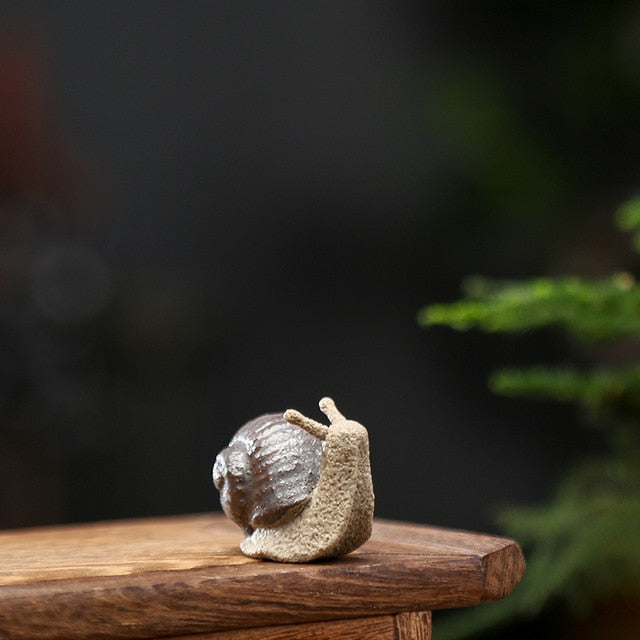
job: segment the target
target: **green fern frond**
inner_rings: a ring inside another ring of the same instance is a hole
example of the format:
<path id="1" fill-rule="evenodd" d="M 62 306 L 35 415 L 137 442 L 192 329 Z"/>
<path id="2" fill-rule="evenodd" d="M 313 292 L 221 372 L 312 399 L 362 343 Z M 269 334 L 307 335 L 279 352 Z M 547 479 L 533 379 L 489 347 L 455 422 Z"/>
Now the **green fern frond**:
<path id="1" fill-rule="evenodd" d="M 457 640 L 473 637 L 491 628 L 504 624 L 517 617 L 531 618 L 552 602 L 563 602 L 575 613 L 583 612 L 598 598 L 610 596 L 623 591 L 640 592 L 640 500 L 640 468 L 632 459 L 623 463 L 617 457 L 592 461 L 575 469 L 561 484 L 555 498 L 550 504 L 539 507 L 513 507 L 502 512 L 499 519 L 506 534 L 516 539 L 528 549 L 526 574 L 513 593 L 504 600 L 461 612 L 438 623 L 438 640 Z"/>
<path id="2" fill-rule="evenodd" d="M 587 371 L 572 367 L 539 367 L 499 370 L 489 378 L 490 389 L 499 394 L 574 403 L 585 411 L 594 422 L 608 425 L 609 455 L 598 459 L 585 461 L 564 475 L 551 502 L 539 507 L 513 507 L 500 513 L 500 523 L 505 534 L 518 540 L 526 550 L 527 571 L 521 583 L 507 599 L 461 612 L 438 623 L 438 640 L 457 640 L 471 637 L 518 617 L 533 616 L 551 602 L 564 602 L 572 610 L 586 610 L 594 600 L 624 592 L 640 593 L 640 365 L 617 370 L 598 368 Z M 558 327 L 573 337 L 593 342 L 623 338 L 640 339 L 640 288 L 629 273 L 620 273 L 601 280 L 539 278 L 522 282 L 502 281 L 476 277 L 465 281 L 465 298 L 455 303 L 430 305 L 419 311 L 418 320 L 422 326 L 446 325 L 458 330 L 480 329 L 486 332 L 519 332 L 545 327 Z M 615 217 L 619 227 L 633 235 L 635 247 L 640 252 L 640 196 L 622 206 Z"/>
<path id="3" fill-rule="evenodd" d="M 585 409 L 592 416 L 611 414 L 619 416 L 630 415 L 640 416 L 640 365 L 617 371 L 603 369 L 584 371 L 569 367 L 533 367 L 526 369 L 503 369 L 492 374 L 489 379 L 489 385 L 492 391 L 501 395 L 525 397 L 533 399 L 546 399 L 561 402 L 571 402 Z"/>
<path id="4" fill-rule="evenodd" d="M 634 248 L 640 252 L 640 196 L 626 201 L 618 210 L 615 217 L 618 227 L 622 230 L 632 234 Z"/>
<path id="5" fill-rule="evenodd" d="M 542 278 L 524 282 L 504 282 L 476 277 L 469 280 L 465 283 L 466 299 L 448 304 L 433 304 L 422 309 L 418 315 L 418 323 L 425 327 L 433 325 L 446 325 L 458 330 L 477 328 L 487 332 L 520 332 L 543 327 L 558 326 L 571 335 L 587 341 L 598 341 L 640 335 L 640 288 L 629 273 L 620 273 L 601 280 L 591 281 L 573 277 L 560 279 Z"/>

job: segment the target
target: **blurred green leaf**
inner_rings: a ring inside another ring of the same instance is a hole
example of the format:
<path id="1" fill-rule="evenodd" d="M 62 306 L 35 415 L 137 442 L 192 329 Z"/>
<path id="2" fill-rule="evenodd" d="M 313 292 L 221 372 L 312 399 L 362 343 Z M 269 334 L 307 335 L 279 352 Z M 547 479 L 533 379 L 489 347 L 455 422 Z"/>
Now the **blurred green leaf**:
<path id="1" fill-rule="evenodd" d="M 541 278 L 524 282 L 503 282 L 476 277 L 468 281 L 465 287 L 468 297 L 460 301 L 448 304 L 436 304 L 425 307 L 418 313 L 418 321 L 422 326 L 447 325 L 457 330 L 476 328 L 489 332 L 519 332 L 541 327 L 558 326 L 571 335 L 586 341 L 599 341 L 640 335 L 640 290 L 632 276 L 626 273 L 619 273 L 609 278 L 593 281 L 572 277 L 560 279 Z"/>
<path id="2" fill-rule="evenodd" d="M 517 616 L 533 616 L 552 601 L 562 601 L 575 611 L 586 611 L 595 600 L 627 591 L 640 593 L 640 406 L 640 364 L 618 369 L 541 366 L 498 370 L 490 376 L 489 383 L 491 390 L 502 395 L 570 402 L 583 409 L 590 421 L 607 427 L 610 451 L 604 456 L 583 462 L 565 474 L 551 502 L 535 508 L 518 506 L 503 510 L 499 519 L 505 534 L 517 539 L 527 550 L 527 572 L 522 582 L 506 600 L 468 610 L 439 623 L 438 640 L 454 640 L 470 637 Z M 640 338 L 640 289 L 631 274 L 623 272 L 596 281 L 573 277 L 536 279 L 513 282 L 474 277 L 464 283 L 465 298 L 454 303 L 429 305 L 420 311 L 417 319 L 422 326 L 445 325 L 461 331 L 475 328 L 488 332 L 520 332 L 545 327 L 557 327 L 573 337 L 590 342 Z M 640 197 L 624 204 L 615 216 L 619 227 L 633 234 L 636 245 L 640 250 Z"/>
<path id="3" fill-rule="evenodd" d="M 492 391 L 501 395 L 554 400 L 560 402 L 571 402 L 583 407 L 592 415 L 616 414 L 619 418 L 628 415 L 640 415 L 640 367 L 634 366 L 629 368 L 614 371 L 605 369 L 583 371 L 569 367 L 533 367 L 525 369 L 505 369 L 495 372 L 490 376 L 489 385 Z"/>
<path id="4" fill-rule="evenodd" d="M 625 231 L 632 233 L 632 239 L 634 247 L 640 253 L 640 196 L 629 200 L 620 207 L 616 213 L 616 222 L 619 228 Z"/>

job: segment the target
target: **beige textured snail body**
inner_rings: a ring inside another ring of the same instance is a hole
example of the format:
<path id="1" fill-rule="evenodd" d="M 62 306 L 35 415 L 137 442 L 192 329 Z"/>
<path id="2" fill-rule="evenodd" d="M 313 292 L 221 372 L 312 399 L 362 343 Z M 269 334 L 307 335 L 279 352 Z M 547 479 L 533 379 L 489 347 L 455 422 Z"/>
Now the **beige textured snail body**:
<path id="1" fill-rule="evenodd" d="M 246 537 L 240 546 L 243 553 L 251 557 L 286 562 L 305 562 L 344 555 L 356 549 L 370 537 L 374 510 L 374 497 L 370 467 L 368 433 L 362 425 L 343 416 L 329 397 L 320 400 L 320 408 L 330 421 L 330 427 L 315 421 L 294 410 L 287 410 L 279 423 L 273 415 L 254 420 L 236 434 L 228 447 L 217 456 L 213 471 L 214 481 L 221 494 L 221 503 L 226 513 L 245 529 Z M 266 469 L 265 465 L 247 462 L 252 455 L 271 460 L 278 469 Z M 261 489 L 258 493 L 265 496 L 266 509 L 246 488 L 251 486 Z M 291 438 L 299 438 L 301 434 L 310 434 L 313 438 L 291 443 Z M 267 477 L 272 484 L 267 488 L 255 479 Z M 272 446 L 274 442 L 285 451 L 276 455 Z M 310 481 L 313 485 L 305 492 L 304 481 Z M 257 434 L 253 441 L 250 434 Z"/>

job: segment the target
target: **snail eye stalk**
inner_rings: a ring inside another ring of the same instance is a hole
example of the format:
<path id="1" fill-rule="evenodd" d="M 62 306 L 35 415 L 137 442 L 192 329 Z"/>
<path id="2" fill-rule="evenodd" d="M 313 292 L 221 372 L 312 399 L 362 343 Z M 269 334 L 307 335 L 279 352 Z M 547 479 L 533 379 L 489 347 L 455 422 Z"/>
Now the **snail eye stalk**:
<path id="1" fill-rule="evenodd" d="M 321 410 L 329 419 L 332 424 L 341 421 L 345 421 L 346 419 L 337 408 L 334 401 L 329 397 L 325 397 L 320 400 L 319 405 Z"/>
<path id="2" fill-rule="evenodd" d="M 290 409 L 284 412 L 283 418 L 289 423 L 298 426 L 317 438 L 324 441 L 327 437 L 328 427 L 312 419 L 307 417 L 295 410 Z"/>

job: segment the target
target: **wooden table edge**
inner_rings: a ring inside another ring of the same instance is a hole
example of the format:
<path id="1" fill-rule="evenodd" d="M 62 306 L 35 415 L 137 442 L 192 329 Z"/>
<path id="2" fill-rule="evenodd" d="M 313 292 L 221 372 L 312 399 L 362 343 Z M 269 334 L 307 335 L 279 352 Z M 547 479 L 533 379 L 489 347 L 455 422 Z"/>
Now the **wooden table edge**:
<path id="1" fill-rule="evenodd" d="M 524 560 L 518 545 L 509 539 L 411 524 L 380 520 L 376 524 L 372 541 L 353 554 L 338 560 L 302 565 L 248 561 L 231 565 L 89 577 L 39 581 L 0 586 L 0 638 L 4 629 L 22 630 L 8 637 L 25 638 L 131 638 L 184 636 L 282 624 L 306 623 L 387 615 L 473 605 L 506 596 L 524 574 Z M 456 553 L 453 542 L 438 554 L 420 551 L 421 545 L 447 536 L 453 541 L 462 540 L 465 551 Z M 173 526 L 182 522 L 208 526 L 212 523 L 227 527 L 227 523 L 219 518 L 199 515 L 171 521 Z M 398 533 L 395 545 L 385 541 L 385 535 L 393 539 L 393 531 Z M 251 624 L 247 624 L 247 611 L 252 611 Z M 394 549 L 390 552 L 380 551 L 387 546 Z"/>

